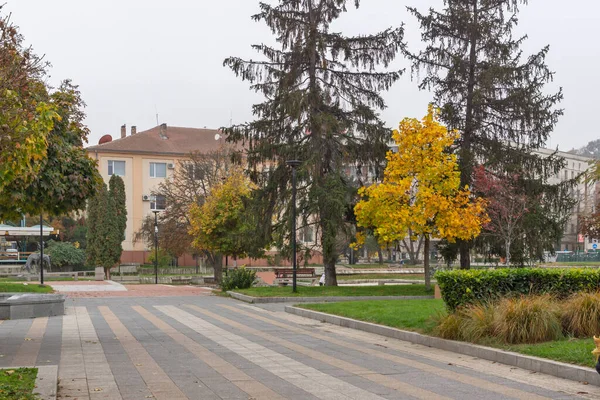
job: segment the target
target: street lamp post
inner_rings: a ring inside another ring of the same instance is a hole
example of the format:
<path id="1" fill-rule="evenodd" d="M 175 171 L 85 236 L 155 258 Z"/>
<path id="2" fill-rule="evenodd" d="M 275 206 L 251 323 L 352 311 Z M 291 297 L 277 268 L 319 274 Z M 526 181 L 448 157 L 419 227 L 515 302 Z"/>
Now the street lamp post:
<path id="1" fill-rule="evenodd" d="M 44 215 L 40 214 L 40 284 L 44 285 L 44 273 L 43 269 L 44 265 L 44 254 L 43 233 L 43 216 Z"/>
<path id="2" fill-rule="evenodd" d="M 154 216 L 155 214 L 154 232 L 154 236 L 155 258 L 154 263 L 155 269 L 155 284 L 158 284 L 158 229 L 157 216 L 159 211 L 157 210 L 153 210 Z"/>
<path id="3" fill-rule="evenodd" d="M 289 160 L 285 163 L 292 167 L 292 242 L 293 264 L 293 285 L 292 289 L 294 293 L 297 292 L 297 268 L 296 245 L 296 168 L 302 163 L 298 160 Z"/>

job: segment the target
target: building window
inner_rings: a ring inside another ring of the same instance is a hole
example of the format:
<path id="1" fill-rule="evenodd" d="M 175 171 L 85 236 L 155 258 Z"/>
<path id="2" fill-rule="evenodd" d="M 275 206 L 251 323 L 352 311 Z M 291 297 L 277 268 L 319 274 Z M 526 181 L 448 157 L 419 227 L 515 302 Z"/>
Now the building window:
<path id="1" fill-rule="evenodd" d="M 165 163 L 157 163 L 151 162 L 150 165 L 150 177 L 155 178 L 166 178 L 167 172 L 167 164 Z"/>
<path id="2" fill-rule="evenodd" d="M 571 171 L 571 179 L 575 178 L 574 177 L 574 171 Z"/>
<path id="3" fill-rule="evenodd" d="M 157 195 L 151 197 L 150 206 L 151 210 L 165 210 L 166 208 L 166 199 L 164 195 Z"/>
<path id="4" fill-rule="evenodd" d="M 314 233 L 314 227 L 312 226 L 306 226 L 300 230 L 300 241 L 304 243 L 313 243 L 315 242 Z"/>
<path id="5" fill-rule="evenodd" d="M 121 161 L 109 160 L 108 163 L 108 175 L 110 176 L 114 175 L 121 176 L 125 176 L 125 161 Z"/>
<path id="6" fill-rule="evenodd" d="M 568 180 L 568 172 L 566 169 L 564 172 L 564 179 L 567 180 Z"/>

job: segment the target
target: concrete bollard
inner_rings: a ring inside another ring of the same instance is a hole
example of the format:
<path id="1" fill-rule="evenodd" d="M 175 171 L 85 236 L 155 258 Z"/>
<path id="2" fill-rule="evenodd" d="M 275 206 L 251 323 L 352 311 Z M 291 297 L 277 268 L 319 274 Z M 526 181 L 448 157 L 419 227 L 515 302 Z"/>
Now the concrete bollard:
<path id="1" fill-rule="evenodd" d="M 105 279 L 104 268 L 102 267 L 96 267 L 95 270 L 95 281 L 102 281 Z"/>

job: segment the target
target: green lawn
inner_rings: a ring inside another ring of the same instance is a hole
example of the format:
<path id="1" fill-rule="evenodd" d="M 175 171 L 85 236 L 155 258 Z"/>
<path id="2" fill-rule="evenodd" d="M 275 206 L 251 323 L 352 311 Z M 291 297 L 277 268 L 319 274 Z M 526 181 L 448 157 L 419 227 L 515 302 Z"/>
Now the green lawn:
<path id="1" fill-rule="evenodd" d="M 420 296 L 433 294 L 433 289 L 426 291 L 424 285 L 390 285 L 386 286 L 356 286 L 352 287 L 346 286 L 312 286 L 308 287 L 302 286 L 297 286 L 297 293 L 292 293 L 292 286 L 282 287 L 257 287 L 246 289 L 239 289 L 234 291 L 244 294 L 257 297 L 308 297 L 331 296 Z"/>
<path id="2" fill-rule="evenodd" d="M 345 267 L 355 269 L 387 269 L 391 267 L 391 265 L 386 263 L 382 264 L 375 263 L 373 264 L 340 264 L 338 265 L 343 265 Z"/>
<path id="3" fill-rule="evenodd" d="M 591 353 L 595 346 L 592 338 L 586 339 L 578 339 L 571 338 L 562 340 L 540 343 L 536 344 L 502 345 L 500 347 L 507 350 L 538 357 L 551 359 L 562 362 L 580 365 L 593 368 L 595 365 L 595 359 Z"/>
<path id="4" fill-rule="evenodd" d="M 345 275 L 338 274 L 337 279 L 342 281 L 349 280 L 370 280 L 393 279 L 418 280 L 424 280 L 424 274 L 413 274 L 391 273 L 384 273 L 380 274 L 372 273 L 366 273 L 364 274 L 351 274 Z"/>
<path id="5" fill-rule="evenodd" d="M 445 306 L 442 300 L 438 299 L 429 299 L 425 300 L 377 300 L 331 303 L 306 304 L 298 305 L 300 307 L 379 324 L 407 330 L 415 331 L 423 333 L 429 333 L 435 325 L 434 317 L 439 314 L 445 313 Z"/>
<path id="6" fill-rule="evenodd" d="M 10 283 L 0 282 L 0 293 L 13 292 L 22 292 L 45 293 L 52 293 L 53 289 L 49 286 L 36 284 L 27 284 L 27 285 L 20 283 Z"/>
<path id="7" fill-rule="evenodd" d="M 35 381 L 37 374 L 37 368 L 18 368 L 16 369 L 6 369 L 0 370 L 0 398 L 3 399 L 28 400 L 34 400 L 38 398 L 32 394 L 35 385 Z"/>
<path id="8" fill-rule="evenodd" d="M 446 311 L 443 300 L 407 300 L 361 301 L 351 302 L 308 304 L 296 305 L 299 307 L 397 328 L 431 335 L 436 323 L 435 320 L 438 315 L 443 315 Z M 562 340 L 533 344 L 509 345 L 495 341 L 486 341 L 479 344 L 552 360 L 580 365 L 594 368 L 595 360 L 591 353 L 595 346 L 592 339 L 576 339 L 568 338 Z"/>
<path id="9" fill-rule="evenodd" d="M 600 267 L 600 262 L 591 262 L 587 261 L 589 262 L 559 262 L 543 264 L 542 266 L 555 267 L 565 266 L 586 267 Z"/>

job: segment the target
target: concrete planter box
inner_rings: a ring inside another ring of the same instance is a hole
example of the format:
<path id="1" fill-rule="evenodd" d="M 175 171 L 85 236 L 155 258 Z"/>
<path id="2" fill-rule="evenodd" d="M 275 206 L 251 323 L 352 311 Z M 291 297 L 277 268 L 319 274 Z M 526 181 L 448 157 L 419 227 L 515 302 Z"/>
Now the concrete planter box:
<path id="1" fill-rule="evenodd" d="M 59 294 L 18 293 L 2 293 L 0 296 L 0 319 L 22 319 L 64 315 L 64 307 L 65 295 Z"/>

